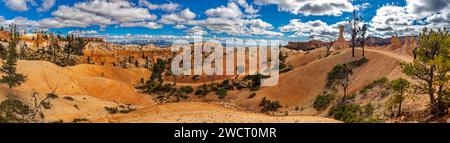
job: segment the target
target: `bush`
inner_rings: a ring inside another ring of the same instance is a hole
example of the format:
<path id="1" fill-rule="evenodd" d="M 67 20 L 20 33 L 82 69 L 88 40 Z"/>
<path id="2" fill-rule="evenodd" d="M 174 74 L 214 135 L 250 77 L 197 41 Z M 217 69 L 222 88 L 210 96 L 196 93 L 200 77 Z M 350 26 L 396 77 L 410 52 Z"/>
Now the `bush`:
<path id="1" fill-rule="evenodd" d="M 331 102 L 335 99 L 335 95 L 331 94 L 322 94 L 318 96 L 317 96 L 313 104 L 313 106 L 316 110 L 320 111 L 328 107 Z"/>
<path id="2" fill-rule="evenodd" d="M 221 87 L 217 89 L 216 94 L 217 96 L 218 94 L 219 99 L 223 99 L 227 96 L 228 92 L 228 90 L 224 88 Z"/>
<path id="3" fill-rule="evenodd" d="M 363 65 L 369 61 L 367 58 L 361 58 L 361 59 L 347 63 L 351 66 L 354 67 L 359 67 Z"/>
<path id="4" fill-rule="evenodd" d="M 194 90 L 192 86 L 182 86 L 180 89 L 181 92 L 183 92 L 187 94 L 191 94 Z"/>
<path id="5" fill-rule="evenodd" d="M 264 97 L 259 105 L 261 107 L 263 107 L 261 111 L 261 112 L 268 113 L 266 112 L 276 111 L 280 108 L 282 108 L 281 103 L 280 105 L 279 101 L 272 102 L 272 101 L 266 99 L 266 97 Z"/>
<path id="6" fill-rule="evenodd" d="M 377 86 L 387 85 L 386 84 L 390 81 L 385 77 L 383 77 L 379 79 L 374 81 L 368 85 L 366 86 L 361 90 L 360 91 L 361 94 L 366 93 L 367 93 L 367 91 Z"/>
<path id="7" fill-rule="evenodd" d="M 332 115 L 335 119 L 349 123 L 352 123 L 361 121 L 360 117 L 359 116 L 361 109 L 361 107 L 360 106 L 356 104 L 346 103 L 339 103 L 330 110 L 330 115 Z"/>
<path id="8" fill-rule="evenodd" d="M 203 85 L 199 87 L 195 92 L 195 94 L 201 96 L 205 96 L 212 91 L 210 89 L 207 85 Z"/>
<path id="9" fill-rule="evenodd" d="M 8 99 L 0 103 L 0 123 L 22 123 L 27 122 L 27 119 L 25 119 L 25 116 L 28 116 L 32 111 L 30 107 L 22 102 L 22 101 L 15 99 Z"/>

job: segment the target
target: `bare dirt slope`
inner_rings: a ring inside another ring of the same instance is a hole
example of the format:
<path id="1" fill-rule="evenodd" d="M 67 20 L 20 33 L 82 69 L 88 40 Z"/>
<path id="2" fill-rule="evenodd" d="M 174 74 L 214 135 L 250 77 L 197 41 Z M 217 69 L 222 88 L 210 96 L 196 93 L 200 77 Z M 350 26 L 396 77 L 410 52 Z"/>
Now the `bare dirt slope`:
<path id="1" fill-rule="evenodd" d="M 164 123 L 168 122 L 189 123 L 290 123 L 318 123 L 322 122 L 333 123 L 338 123 L 339 121 L 332 119 L 318 117 L 304 116 L 293 116 L 275 117 L 262 114 L 258 113 L 252 113 L 237 111 L 233 109 L 224 108 L 223 106 L 198 102 L 184 102 L 180 103 L 172 103 L 161 105 L 150 106 L 131 113 L 130 114 L 114 115 L 110 121 L 115 122 L 141 122 Z"/>
<path id="2" fill-rule="evenodd" d="M 56 93 L 62 95 L 86 95 L 98 98 L 106 101 L 110 101 L 125 104 L 145 105 L 152 104 L 152 100 L 149 98 L 139 94 L 134 89 L 133 85 L 139 81 L 143 76 L 148 75 L 148 71 L 137 69 L 124 69 L 111 67 L 90 65 L 81 65 L 73 67 L 69 67 L 63 68 L 48 62 L 40 61 L 18 61 L 18 72 L 27 75 L 28 77 L 27 81 L 19 87 L 17 89 L 21 91 L 32 92 L 36 91 L 42 94 L 49 93 L 56 89 Z"/>
<path id="3" fill-rule="evenodd" d="M 259 103 L 262 97 L 266 97 L 271 100 L 278 100 L 283 106 L 296 107 L 294 106 L 310 105 L 313 101 L 315 97 L 323 92 L 327 81 L 327 73 L 330 72 L 335 65 L 347 63 L 361 58 L 361 51 L 357 49 L 357 57 L 352 58 L 351 53 L 351 49 L 346 49 L 335 55 L 325 58 L 319 59 L 301 67 L 297 68 L 290 72 L 281 75 L 280 80 L 278 85 L 273 87 L 266 87 L 257 92 L 258 98 L 253 99 L 254 103 Z M 369 62 L 362 66 L 354 69 L 354 73 L 351 77 L 352 82 L 349 89 L 350 93 L 358 90 L 369 84 L 373 81 L 382 77 L 397 78 L 403 75 L 398 64 L 398 61 L 411 60 L 409 57 L 399 56 L 393 53 L 385 51 L 370 50 L 366 50 L 366 56 L 369 60 Z"/>

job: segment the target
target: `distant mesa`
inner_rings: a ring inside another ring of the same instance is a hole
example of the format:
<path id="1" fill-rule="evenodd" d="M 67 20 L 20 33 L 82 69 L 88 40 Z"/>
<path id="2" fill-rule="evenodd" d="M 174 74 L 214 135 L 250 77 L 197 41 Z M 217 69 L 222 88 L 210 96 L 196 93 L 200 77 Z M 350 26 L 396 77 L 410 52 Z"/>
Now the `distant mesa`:
<path id="1" fill-rule="evenodd" d="M 328 43 L 316 40 L 311 40 L 313 41 L 303 42 L 289 42 L 287 46 L 286 47 L 286 48 L 294 50 L 300 50 L 307 51 L 322 47 L 326 46 L 327 44 L 328 46 Z"/>
<path id="2" fill-rule="evenodd" d="M 348 43 L 344 37 L 344 30 L 345 30 L 344 26 L 339 26 L 340 34 L 339 33 L 339 38 L 334 43 L 332 46 L 333 49 L 335 50 L 339 50 L 349 48 L 349 44 Z"/>

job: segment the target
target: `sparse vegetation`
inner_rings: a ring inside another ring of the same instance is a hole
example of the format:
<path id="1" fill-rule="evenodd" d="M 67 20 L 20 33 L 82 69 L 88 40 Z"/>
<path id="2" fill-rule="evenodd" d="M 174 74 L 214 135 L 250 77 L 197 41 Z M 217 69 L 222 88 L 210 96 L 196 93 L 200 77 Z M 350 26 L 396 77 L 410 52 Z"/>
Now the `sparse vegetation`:
<path id="1" fill-rule="evenodd" d="M 195 92 L 195 94 L 201 96 L 205 96 L 209 93 L 211 92 L 210 86 L 209 88 L 208 86 L 204 84 L 205 85 L 200 86 Z"/>
<path id="2" fill-rule="evenodd" d="M 180 86 L 180 91 L 185 92 L 183 93 L 189 94 L 193 93 L 194 90 L 192 86 L 182 86 L 181 88 Z"/>
<path id="3" fill-rule="evenodd" d="M 217 89 L 216 94 L 219 98 L 219 99 L 223 99 L 227 96 L 228 92 L 228 90 L 224 88 L 221 87 Z"/>
<path id="4" fill-rule="evenodd" d="M 413 63 L 402 63 L 401 65 L 404 73 L 410 76 L 419 81 L 419 86 L 415 86 L 417 91 L 426 91 L 422 93 L 428 94 L 430 101 L 431 112 L 436 115 L 443 115 L 448 114 L 448 104 L 449 94 L 446 94 L 449 89 L 448 84 L 447 84 L 450 78 L 449 71 L 450 73 L 450 35 L 447 29 L 430 30 L 425 27 L 419 36 L 419 46 L 414 50 L 415 58 Z"/>
<path id="5" fill-rule="evenodd" d="M 348 88 L 350 84 L 349 76 L 353 74 L 352 68 L 348 66 L 346 64 L 342 65 L 336 65 L 331 72 L 328 73 L 327 81 L 327 87 L 331 87 L 332 88 L 336 86 L 337 85 L 341 85 L 344 90 L 344 94 L 342 100 L 344 100 L 347 93 Z"/>
<path id="6" fill-rule="evenodd" d="M 342 121 L 349 123 L 361 122 L 361 118 L 359 116 L 361 108 L 359 105 L 350 103 L 346 103 L 340 102 L 342 103 L 339 103 L 330 109 L 330 111 L 329 115 L 330 115 L 336 119 Z"/>
<path id="7" fill-rule="evenodd" d="M 318 96 L 317 96 L 315 100 L 314 101 L 313 106 L 316 110 L 321 111 L 329 106 L 329 104 L 333 102 L 335 98 L 335 95 L 331 94 L 322 94 Z"/>
<path id="8" fill-rule="evenodd" d="M 19 40 L 19 38 L 16 25 L 11 25 L 10 28 L 11 35 L 11 39 L 9 43 L 8 52 L 6 59 L 6 62 L 3 62 L 3 64 L 0 70 L 3 74 L 2 78 L 0 79 L 0 83 L 8 85 L 9 89 L 20 85 L 24 82 L 25 82 L 27 78 L 24 74 L 16 73 L 16 67 L 18 58 L 17 57 L 16 47 L 17 47 Z"/>
<path id="9" fill-rule="evenodd" d="M 115 107 L 104 107 L 106 111 L 110 114 L 113 114 L 122 113 L 124 114 L 129 113 L 134 111 L 138 108 L 131 106 L 133 105 L 128 104 L 126 105 L 122 105 Z"/>
<path id="10" fill-rule="evenodd" d="M 387 103 L 387 108 L 392 111 L 393 108 L 398 108 L 396 117 L 397 116 L 401 116 L 401 114 L 402 104 L 405 98 L 405 92 L 409 89 L 410 85 L 410 82 L 405 79 L 402 78 L 392 81 L 392 87 L 395 93 L 395 95 L 391 97 Z"/>
<path id="11" fill-rule="evenodd" d="M 267 98 L 265 96 L 260 103 L 259 106 L 263 108 L 262 109 L 261 112 L 266 113 L 276 111 L 280 108 L 282 108 L 281 103 L 280 105 L 279 101 L 275 101 L 273 102 L 269 100 L 265 99 Z"/>

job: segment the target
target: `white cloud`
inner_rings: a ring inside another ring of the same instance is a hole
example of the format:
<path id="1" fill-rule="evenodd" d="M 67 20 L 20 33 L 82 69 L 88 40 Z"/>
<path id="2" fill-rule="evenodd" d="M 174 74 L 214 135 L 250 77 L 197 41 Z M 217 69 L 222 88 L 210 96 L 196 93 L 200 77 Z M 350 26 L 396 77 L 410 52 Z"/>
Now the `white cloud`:
<path id="1" fill-rule="evenodd" d="M 209 33 L 203 29 L 204 28 L 197 26 L 195 26 L 185 31 L 187 33 L 189 34 L 187 35 L 195 35 L 197 36 L 202 35 L 206 35 Z"/>
<path id="2" fill-rule="evenodd" d="M 146 0 L 139 0 L 139 4 L 142 5 L 146 6 L 148 9 L 153 10 L 159 9 L 164 11 L 171 12 L 176 11 L 180 6 L 179 4 L 170 2 L 171 3 L 161 4 L 153 4 L 149 2 Z"/>
<path id="3" fill-rule="evenodd" d="M 74 6 L 75 8 L 101 16 L 102 16 L 114 19 L 121 22 L 143 21 L 146 20 L 154 20 L 158 17 L 156 15 L 150 14 L 148 10 L 143 8 L 137 7 L 136 8 L 133 4 L 128 1 L 124 0 L 94 0 L 90 1 L 77 3 Z"/>
<path id="4" fill-rule="evenodd" d="M 227 3 L 229 4 L 225 7 L 226 6 L 221 6 L 216 8 L 210 9 L 208 9 L 205 13 L 208 17 L 212 17 L 229 18 L 239 18 L 243 16 L 243 15 L 239 7 L 236 3 L 230 2 L 232 3 Z"/>
<path id="5" fill-rule="evenodd" d="M 295 33 L 289 36 L 290 37 L 305 37 L 310 39 L 326 41 L 333 40 L 337 39 L 339 32 L 338 27 L 342 25 L 346 27 L 346 31 L 348 31 L 349 26 L 348 22 L 344 21 L 336 23 L 332 25 L 328 25 L 328 24 L 320 20 L 310 21 L 306 22 L 302 22 L 298 19 L 292 19 L 287 25 L 280 27 L 280 31 L 285 32 L 293 32 Z M 350 35 L 346 34 L 346 38 L 350 37 L 348 36 Z"/>
<path id="6" fill-rule="evenodd" d="M 38 8 L 37 9 L 38 12 L 44 12 L 50 10 L 55 4 L 56 0 L 42 0 L 42 5 Z"/>
<path id="7" fill-rule="evenodd" d="M 196 14 L 191 11 L 189 10 L 191 9 L 184 9 L 184 10 L 178 13 L 175 13 L 163 15 L 159 21 L 160 23 L 165 24 L 184 24 L 191 20 L 193 20 L 196 16 Z"/>
<path id="8" fill-rule="evenodd" d="M 373 18 L 370 27 L 370 31 L 371 31 L 377 36 L 386 37 L 384 38 L 389 37 L 395 35 L 404 36 L 413 35 L 417 34 L 418 30 L 420 30 L 420 26 L 415 25 L 414 22 L 418 17 L 416 15 L 408 13 L 405 8 L 406 7 L 392 6 L 383 6 L 377 10 L 376 14 Z"/>
<path id="9" fill-rule="evenodd" d="M 97 31 L 93 30 L 83 31 L 85 30 L 76 30 L 72 31 L 69 31 L 68 34 L 79 35 L 95 35 L 99 34 Z"/>
<path id="10" fill-rule="evenodd" d="M 208 17 L 208 18 L 201 20 L 194 21 L 189 23 L 191 25 L 199 26 L 211 31 L 211 33 L 232 35 L 237 36 L 253 36 L 257 35 L 262 36 L 283 36 L 283 34 L 279 32 L 272 31 L 270 30 L 274 28 L 271 24 L 264 21 L 260 19 L 255 19 L 251 16 L 247 16 L 243 14 L 239 5 L 232 1 L 225 6 L 221 6 L 219 7 L 206 10 L 205 13 Z M 241 3 L 240 5 L 246 5 Z M 245 10 L 245 6 L 241 6 L 244 8 Z"/>
<path id="11" fill-rule="evenodd" d="M 255 3 L 259 5 L 271 5 L 269 4 L 277 5 L 279 10 L 282 11 L 289 12 L 293 14 L 301 14 L 307 16 L 325 16 L 323 15 L 332 16 L 339 16 L 343 14 L 345 12 L 350 12 L 354 10 L 356 8 L 352 5 L 351 0 L 332 0 L 330 1 L 320 0 L 269 0 L 255 0 Z"/>
<path id="12" fill-rule="evenodd" d="M 7 7 L 8 7 L 12 10 L 17 11 L 27 11 L 29 9 L 28 4 L 30 3 L 34 3 L 34 1 L 32 0 L 3 0 L 3 1 Z"/>
<path id="13" fill-rule="evenodd" d="M 181 24 L 173 26 L 174 29 L 184 29 L 188 28 L 184 25 L 179 25 Z"/>
<path id="14" fill-rule="evenodd" d="M 118 26 L 123 27 L 142 27 L 152 29 L 161 29 L 163 26 L 157 23 L 153 22 L 133 22 L 129 23 L 123 23 Z"/>
<path id="15" fill-rule="evenodd" d="M 150 14 L 148 10 L 144 8 L 138 7 L 137 8 L 135 4 L 125 0 L 90 0 L 92 1 L 87 1 L 75 3 L 74 6 L 59 6 L 57 10 L 51 14 L 55 17 L 50 18 L 46 18 L 38 22 L 38 28 L 54 28 L 75 27 L 79 27 L 100 26 L 100 30 L 104 30 L 108 25 L 117 25 L 120 27 L 143 27 L 151 29 L 158 29 L 163 26 L 152 21 L 156 20 L 157 16 L 153 14 Z"/>

